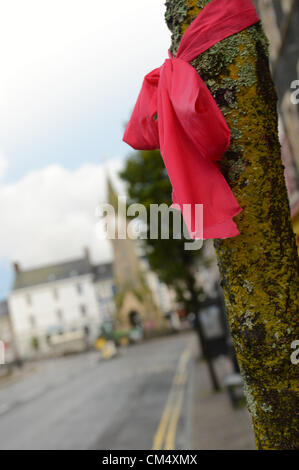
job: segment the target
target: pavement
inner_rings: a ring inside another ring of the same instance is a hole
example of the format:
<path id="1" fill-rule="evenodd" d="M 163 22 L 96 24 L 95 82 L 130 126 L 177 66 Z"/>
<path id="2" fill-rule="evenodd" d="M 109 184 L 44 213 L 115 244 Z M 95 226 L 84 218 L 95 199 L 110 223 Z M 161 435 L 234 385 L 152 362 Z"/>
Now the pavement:
<path id="1" fill-rule="evenodd" d="M 0 449 L 117 449 L 121 450 L 182 449 L 253 448 L 248 414 L 245 409 L 234 411 L 225 392 L 211 393 L 205 362 L 196 361 L 197 346 L 195 334 L 191 332 L 152 340 L 121 350 L 118 356 L 108 361 L 100 361 L 98 352 L 92 352 L 55 359 L 41 361 L 19 380 L 0 386 Z M 224 363 L 217 362 L 220 376 L 226 373 Z"/>
<path id="2" fill-rule="evenodd" d="M 194 383 L 193 387 L 194 393 L 193 400 L 192 429 L 193 427 L 192 442 L 193 449 L 204 450 L 255 450 L 254 437 L 249 412 L 245 406 L 235 409 L 232 406 L 224 386 L 225 377 L 233 372 L 231 363 L 227 358 L 222 357 L 214 361 L 216 372 L 220 382 L 221 388 L 220 392 L 212 392 L 211 383 L 209 378 L 207 364 L 203 361 L 195 360 L 193 377 Z"/>

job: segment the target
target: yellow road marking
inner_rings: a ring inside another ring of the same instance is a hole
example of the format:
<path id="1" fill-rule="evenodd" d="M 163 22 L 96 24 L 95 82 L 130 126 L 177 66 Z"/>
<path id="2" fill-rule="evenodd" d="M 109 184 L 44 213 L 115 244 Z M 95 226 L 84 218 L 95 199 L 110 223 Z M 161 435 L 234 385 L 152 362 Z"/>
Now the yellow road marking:
<path id="1" fill-rule="evenodd" d="M 180 357 L 167 400 L 159 425 L 154 437 L 152 449 L 155 450 L 160 450 L 165 442 L 165 449 L 174 449 L 176 432 L 178 422 L 182 406 L 184 393 L 184 388 L 187 378 L 186 371 L 187 365 L 191 355 L 190 349 L 188 346 Z"/>
<path id="2" fill-rule="evenodd" d="M 154 437 L 152 449 L 155 450 L 159 450 L 161 449 L 163 444 L 164 438 L 171 413 L 172 408 L 171 404 L 172 400 L 172 390 L 171 390 L 163 413 L 162 416 L 161 420 L 159 424 L 158 429 Z"/>
<path id="3" fill-rule="evenodd" d="M 168 430 L 165 440 L 165 444 L 164 449 L 167 450 L 174 450 L 175 448 L 175 440 L 177 427 L 179 419 L 181 412 L 183 401 L 184 391 L 184 387 L 179 393 L 175 405 L 172 417 L 169 423 Z"/>

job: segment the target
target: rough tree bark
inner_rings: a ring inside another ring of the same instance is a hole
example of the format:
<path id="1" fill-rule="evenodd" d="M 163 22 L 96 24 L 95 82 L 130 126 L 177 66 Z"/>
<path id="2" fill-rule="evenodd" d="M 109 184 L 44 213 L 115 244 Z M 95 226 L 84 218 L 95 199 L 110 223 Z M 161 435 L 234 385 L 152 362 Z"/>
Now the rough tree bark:
<path id="1" fill-rule="evenodd" d="M 231 145 L 222 162 L 222 171 L 234 193 L 243 211 L 236 219 L 241 235 L 232 239 L 215 241 L 215 245 L 232 335 L 245 386 L 248 406 L 252 419 L 258 449 L 298 449 L 298 366 L 292 364 L 290 359 L 292 341 L 299 339 L 298 324 L 299 301 L 298 297 L 299 275 L 298 256 L 291 224 L 289 207 L 280 152 L 277 117 L 277 98 L 268 63 L 268 44 L 261 25 L 257 24 L 217 44 L 197 58 L 192 63 L 212 93 L 225 117 L 232 134 Z M 172 51 L 175 56 L 182 35 L 193 20 L 211 0 L 167 0 L 166 5 L 166 21 L 172 33 Z"/>

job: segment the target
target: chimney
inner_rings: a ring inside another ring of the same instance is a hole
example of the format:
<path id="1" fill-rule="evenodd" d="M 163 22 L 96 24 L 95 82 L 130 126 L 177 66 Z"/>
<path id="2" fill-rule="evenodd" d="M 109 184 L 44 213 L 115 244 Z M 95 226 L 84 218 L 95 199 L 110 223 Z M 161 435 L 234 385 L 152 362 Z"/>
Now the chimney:
<path id="1" fill-rule="evenodd" d="M 18 262 L 13 262 L 13 267 L 15 274 L 19 274 L 21 271 L 20 266 Z"/>

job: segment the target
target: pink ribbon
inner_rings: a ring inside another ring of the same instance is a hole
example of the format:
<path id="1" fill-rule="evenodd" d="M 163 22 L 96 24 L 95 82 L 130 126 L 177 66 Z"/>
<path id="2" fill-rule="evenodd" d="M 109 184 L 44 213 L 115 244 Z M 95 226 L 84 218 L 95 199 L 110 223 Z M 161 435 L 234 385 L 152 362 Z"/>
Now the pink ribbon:
<path id="1" fill-rule="evenodd" d="M 124 134 L 123 140 L 135 149 L 142 150 L 160 149 L 173 189 L 173 206 L 181 210 L 191 238 L 225 238 L 237 236 L 239 232 L 232 218 L 242 211 L 217 164 L 230 145 L 230 131 L 226 122 L 212 95 L 199 75 L 189 62 L 209 48 L 223 39 L 241 31 L 259 21 L 258 16 L 251 0 L 214 0 L 206 6 L 189 27 L 182 38 L 176 57 L 169 56 L 161 67 L 154 70 L 145 76 L 144 82 L 131 117 Z M 203 227 L 196 215 L 196 204 L 203 204 Z M 191 210 L 184 211 L 185 204 L 190 205 Z"/>

